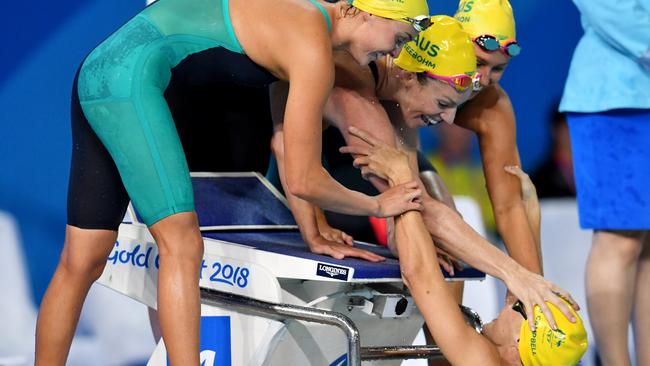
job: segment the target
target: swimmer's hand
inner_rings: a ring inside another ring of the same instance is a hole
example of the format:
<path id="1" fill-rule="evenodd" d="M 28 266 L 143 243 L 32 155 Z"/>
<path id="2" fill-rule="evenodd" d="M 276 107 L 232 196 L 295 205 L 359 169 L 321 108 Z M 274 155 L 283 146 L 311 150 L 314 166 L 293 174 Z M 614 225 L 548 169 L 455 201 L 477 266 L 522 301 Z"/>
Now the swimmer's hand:
<path id="1" fill-rule="evenodd" d="M 459 260 L 442 249 L 436 244 L 437 258 L 438 262 L 443 269 L 451 276 L 455 276 L 455 269 L 462 270 L 464 266 L 458 261 Z"/>
<path id="2" fill-rule="evenodd" d="M 546 303 L 547 301 L 555 305 L 571 322 L 577 321 L 566 304 L 562 299 L 566 300 L 576 310 L 580 309 L 577 303 L 568 292 L 539 275 L 518 266 L 514 273 L 509 273 L 504 280 L 507 287 L 524 305 L 526 316 L 531 330 L 535 330 L 533 311 L 535 305 L 539 306 L 549 323 L 553 329 L 557 328 L 555 320 Z"/>
<path id="3" fill-rule="evenodd" d="M 391 147 L 376 139 L 366 132 L 355 127 L 350 127 L 349 131 L 353 135 L 358 137 L 366 142 L 369 146 L 345 146 L 340 148 L 340 152 L 355 155 L 354 166 L 362 169 L 364 175 L 372 174 L 388 181 L 392 188 L 375 197 L 377 201 L 377 212 L 372 216 L 381 217 L 389 217 L 398 215 L 410 210 L 424 210 L 419 199 L 423 193 L 418 184 L 414 179 L 408 163 L 408 157 L 406 153 Z"/>
<path id="4" fill-rule="evenodd" d="M 362 249 L 356 248 L 346 243 L 342 243 L 337 241 L 329 240 L 319 234 L 309 237 L 303 238 L 309 247 L 311 252 L 317 254 L 328 255 L 336 259 L 343 259 L 347 257 L 352 257 L 364 259 L 373 262 L 385 261 L 385 257 L 373 253 Z"/>
<path id="5" fill-rule="evenodd" d="M 353 165 L 357 168 L 362 169 L 362 174 L 366 177 L 371 174 L 375 175 L 389 182 L 391 186 L 393 186 L 404 182 L 398 180 L 399 178 L 412 176 L 409 164 L 408 156 L 405 152 L 389 146 L 362 130 L 355 127 L 350 127 L 349 132 L 367 143 L 367 146 L 345 146 L 338 149 L 342 153 L 349 153 L 354 155 Z"/>
<path id="6" fill-rule="evenodd" d="M 352 237 L 343 231 L 330 226 L 323 212 L 320 208 L 315 208 L 316 221 L 320 235 L 327 240 L 330 241 L 348 245 L 353 247 L 354 242 Z"/>
<path id="7" fill-rule="evenodd" d="M 372 215 L 378 217 L 391 217 L 396 216 L 408 211 L 422 211 L 423 207 L 419 199 L 422 195 L 422 191 L 419 187 L 417 182 L 413 181 L 407 183 L 396 185 L 379 195 L 374 197 L 377 202 L 377 211 Z"/>

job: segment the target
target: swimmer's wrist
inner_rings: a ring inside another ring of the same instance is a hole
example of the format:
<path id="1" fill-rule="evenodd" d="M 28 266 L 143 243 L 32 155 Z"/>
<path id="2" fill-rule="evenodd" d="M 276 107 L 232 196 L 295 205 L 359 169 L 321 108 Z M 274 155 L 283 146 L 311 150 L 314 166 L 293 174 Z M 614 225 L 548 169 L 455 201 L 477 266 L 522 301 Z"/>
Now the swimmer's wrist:
<path id="1" fill-rule="evenodd" d="M 410 169 L 406 168 L 407 169 L 401 169 L 401 171 L 396 171 L 389 174 L 388 179 L 389 185 L 392 187 L 413 181 L 413 177 L 411 173 Z"/>
<path id="2" fill-rule="evenodd" d="M 379 196 L 370 197 L 372 196 L 366 196 L 369 200 L 369 212 L 368 216 L 382 217 L 381 206 L 379 199 L 377 197 Z"/>

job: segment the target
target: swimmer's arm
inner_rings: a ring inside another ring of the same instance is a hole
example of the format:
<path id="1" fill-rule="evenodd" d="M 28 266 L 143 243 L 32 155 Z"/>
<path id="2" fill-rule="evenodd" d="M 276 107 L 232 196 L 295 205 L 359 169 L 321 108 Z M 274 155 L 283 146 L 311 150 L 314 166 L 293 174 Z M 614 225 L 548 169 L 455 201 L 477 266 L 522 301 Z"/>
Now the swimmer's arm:
<path id="1" fill-rule="evenodd" d="M 529 176 L 519 167 L 515 166 L 508 166 L 503 169 L 510 174 L 517 176 L 520 181 L 522 193 L 522 198 L 525 207 L 526 213 L 537 247 L 541 249 L 541 238 L 540 234 L 541 218 L 541 213 L 536 188 Z"/>
<path id="2" fill-rule="evenodd" d="M 541 262 L 541 249 L 534 237 L 534 230 L 529 221 L 522 195 L 521 185 L 519 179 L 505 171 L 504 166 L 521 165 L 516 143 L 516 129 L 515 118 L 511 103 L 504 91 L 500 90 L 498 101 L 481 112 L 480 116 L 475 122 L 487 188 L 494 212 L 497 229 L 504 241 L 509 254 L 512 258 L 525 268 L 537 274 L 543 274 Z"/>
<path id="3" fill-rule="evenodd" d="M 650 73 L 650 10 L 640 5 L 638 0 L 573 0 L 579 9 L 582 16 L 586 17 L 590 26 L 595 30 L 598 35 L 613 47 L 638 61 Z"/>
<path id="4" fill-rule="evenodd" d="M 297 75 L 291 79 L 291 88 L 285 82 L 286 94 L 286 107 L 281 120 L 274 120 L 275 124 L 284 123 L 285 178 L 287 185 L 287 192 L 325 208 L 344 213 L 360 215 L 369 215 L 378 211 L 377 202 L 360 193 L 348 190 L 333 180 L 321 165 L 322 123 L 322 110 L 328 93 L 333 83 L 333 71 L 331 66 L 322 65 L 323 71 L 319 72 L 306 70 L 296 71 Z M 273 110 L 282 109 L 278 104 L 284 104 L 279 99 L 284 92 L 278 89 L 281 85 L 271 87 L 271 102 Z"/>
<path id="5" fill-rule="evenodd" d="M 454 365 L 500 365 L 500 359 L 495 347 L 487 340 L 466 324 L 455 300 L 444 284 L 444 280 L 436 262 L 436 249 L 426 228 L 420 213 L 411 211 L 395 217 L 395 237 L 403 279 L 409 288 L 433 336 L 447 359 Z M 392 178 L 391 184 L 398 183 L 405 179 L 410 181 L 412 173 L 406 172 Z"/>
<path id="6" fill-rule="evenodd" d="M 352 238 L 341 232 L 338 241 L 334 241 L 334 238 L 328 238 L 323 235 L 322 227 L 327 226 L 331 231 L 335 231 L 327 223 L 323 213 L 319 208 L 307 201 L 303 200 L 289 192 L 285 182 L 284 149 L 282 125 L 276 125 L 271 145 L 272 151 L 276 159 L 278 170 L 278 174 L 288 202 L 289 207 L 299 228 L 303 240 L 308 246 L 313 253 L 327 255 L 337 259 L 342 259 L 346 257 L 355 257 L 364 259 L 373 262 L 383 261 L 386 258 L 368 251 L 352 247 Z"/>
<path id="7" fill-rule="evenodd" d="M 285 172 L 284 161 L 284 150 L 283 133 L 281 129 L 274 131 L 271 146 L 271 150 L 275 157 L 277 163 L 278 173 L 289 206 L 299 228 L 304 241 L 309 244 L 312 238 L 318 235 L 318 231 L 316 217 L 314 210 L 314 205 L 297 197 L 289 192 L 284 177 Z"/>

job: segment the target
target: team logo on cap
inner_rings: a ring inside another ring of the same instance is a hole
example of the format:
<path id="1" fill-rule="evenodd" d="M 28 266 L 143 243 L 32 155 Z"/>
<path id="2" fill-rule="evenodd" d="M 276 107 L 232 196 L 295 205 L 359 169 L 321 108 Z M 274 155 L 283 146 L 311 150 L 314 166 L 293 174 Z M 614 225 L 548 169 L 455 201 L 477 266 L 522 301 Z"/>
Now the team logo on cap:
<path id="1" fill-rule="evenodd" d="M 563 331 L 559 329 L 554 331 L 550 328 L 548 332 L 547 331 L 546 339 L 549 345 L 553 347 L 560 348 L 566 341 L 566 335 Z"/>

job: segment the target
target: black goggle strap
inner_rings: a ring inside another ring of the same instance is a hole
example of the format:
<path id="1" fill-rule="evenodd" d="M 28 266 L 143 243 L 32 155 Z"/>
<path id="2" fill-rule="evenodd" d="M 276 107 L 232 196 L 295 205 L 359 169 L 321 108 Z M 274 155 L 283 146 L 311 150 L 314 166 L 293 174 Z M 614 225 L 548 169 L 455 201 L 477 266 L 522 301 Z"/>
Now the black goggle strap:
<path id="1" fill-rule="evenodd" d="M 513 304 L 512 309 L 518 312 L 524 319 L 525 320 L 527 320 L 527 317 L 524 304 L 519 300 Z"/>

